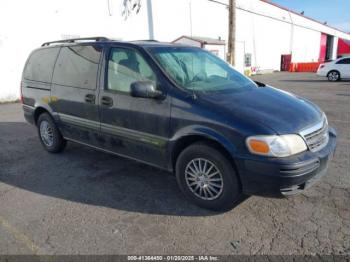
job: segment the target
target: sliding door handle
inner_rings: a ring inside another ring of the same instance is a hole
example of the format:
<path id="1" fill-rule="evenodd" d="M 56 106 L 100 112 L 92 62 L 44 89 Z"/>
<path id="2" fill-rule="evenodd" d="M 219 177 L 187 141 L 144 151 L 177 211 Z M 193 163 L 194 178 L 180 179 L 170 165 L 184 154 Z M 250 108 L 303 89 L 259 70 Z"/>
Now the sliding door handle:
<path id="1" fill-rule="evenodd" d="M 103 96 L 101 99 L 101 103 L 102 105 L 110 107 L 113 106 L 113 100 L 112 98 L 107 96 Z"/>

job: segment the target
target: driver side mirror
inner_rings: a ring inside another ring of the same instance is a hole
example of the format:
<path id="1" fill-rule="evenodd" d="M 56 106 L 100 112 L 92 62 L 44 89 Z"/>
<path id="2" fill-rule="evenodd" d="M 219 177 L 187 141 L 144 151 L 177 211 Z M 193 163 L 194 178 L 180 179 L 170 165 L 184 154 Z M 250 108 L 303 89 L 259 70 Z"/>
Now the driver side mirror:
<path id="1" fill-rule="evenodd" d="M 134 97 L 147 98 L 151 98 L 155 99 L 160 98 L 163 96 L 163 93 L 155 88 L 154 83 L 155 82 L 149 81 L 135 81 L 137 82 L 133 82 L 130 87 L 131 92 L 131 96 Z"/>

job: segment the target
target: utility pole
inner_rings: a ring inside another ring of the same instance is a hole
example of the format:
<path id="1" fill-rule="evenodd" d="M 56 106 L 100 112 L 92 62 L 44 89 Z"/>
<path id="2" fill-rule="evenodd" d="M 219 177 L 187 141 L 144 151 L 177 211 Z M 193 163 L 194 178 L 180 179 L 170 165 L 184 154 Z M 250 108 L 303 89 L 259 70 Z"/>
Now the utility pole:
<path id="1" fill-rule="evenodd" d="M 236 32 L 236 0 L 229 0 L 229 13 L 228 36 L 228 45 L 227 62 L 234 66 L 235 64 L 235 52 Z"/>
<path id="2" fill-rule="evenodd" d="M 154 32 L 153 15 L 152 4 L 152 0 L 147 0 L 147 4 L 148 20 L 149 37 L 149 40 L 154 40 Z"/>

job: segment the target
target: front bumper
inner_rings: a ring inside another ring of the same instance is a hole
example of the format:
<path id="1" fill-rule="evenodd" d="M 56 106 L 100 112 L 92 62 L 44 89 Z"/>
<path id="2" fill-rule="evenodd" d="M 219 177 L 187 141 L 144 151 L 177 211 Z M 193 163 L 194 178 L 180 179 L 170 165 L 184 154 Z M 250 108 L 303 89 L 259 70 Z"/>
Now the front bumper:
<path id="1" fill-rule="evenodd" d="M 326 147 L 315 153 L 308 151 L 302 153 L 295 156 L 284 158 L 270 158 L 254 156 L 236 158 L 237 169 L 241 179 L 243 192 L 249 195 L 278 196 L 297 194 L 308 188 L 328 172 L 327 170 L 329 163 L 333 157 L 336 147 L 336 132 L 333 128 L 329 128 L 329 141 Z"/>

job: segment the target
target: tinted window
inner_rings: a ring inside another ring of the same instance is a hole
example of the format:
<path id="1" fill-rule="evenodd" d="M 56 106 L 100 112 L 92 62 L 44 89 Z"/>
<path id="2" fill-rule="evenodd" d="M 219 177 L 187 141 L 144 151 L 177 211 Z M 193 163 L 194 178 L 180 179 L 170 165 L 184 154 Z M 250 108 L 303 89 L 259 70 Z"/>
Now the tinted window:
<path id="1" fill-rule="evenodd" d="M 113 48 L 110 53 L 109 57 L 108 66 L 108 74 L 107 89 L 125 92 L 130 92 L 130 84 L 136 81 L 141 81 L 148 80 L 155 81 L 156 78 L 153 71 L 143 57 L 135 51 L 130 49 L 117 48 Z"/>
<path id="2" fill-rule="evenodd" d="M 97 75 L 98 69 L 101 53 L 101 48 L 94 46 L 86 46 L 82 46 L 62 47 L 56 64 L 53 79 L 53 83 L 61 85 L 81 88 L 92 89 L 96 89 L 97 79 Z"/>
<path id="3" fill-rule="evenodd" d="M 350 58 L 346 58 L 348 59 L 343 59 L 337 62 L 337 64 L 350 64 Z"/>
<path id="4" fill-rule="evenodd" d="M 60 48 L 46 48 L 35 51 L 31 55 L 27 63 L 23 74 L 25 79 L 36 81 L 45 82 L 51 82 L 52 73 L 59 49 Z"/>

